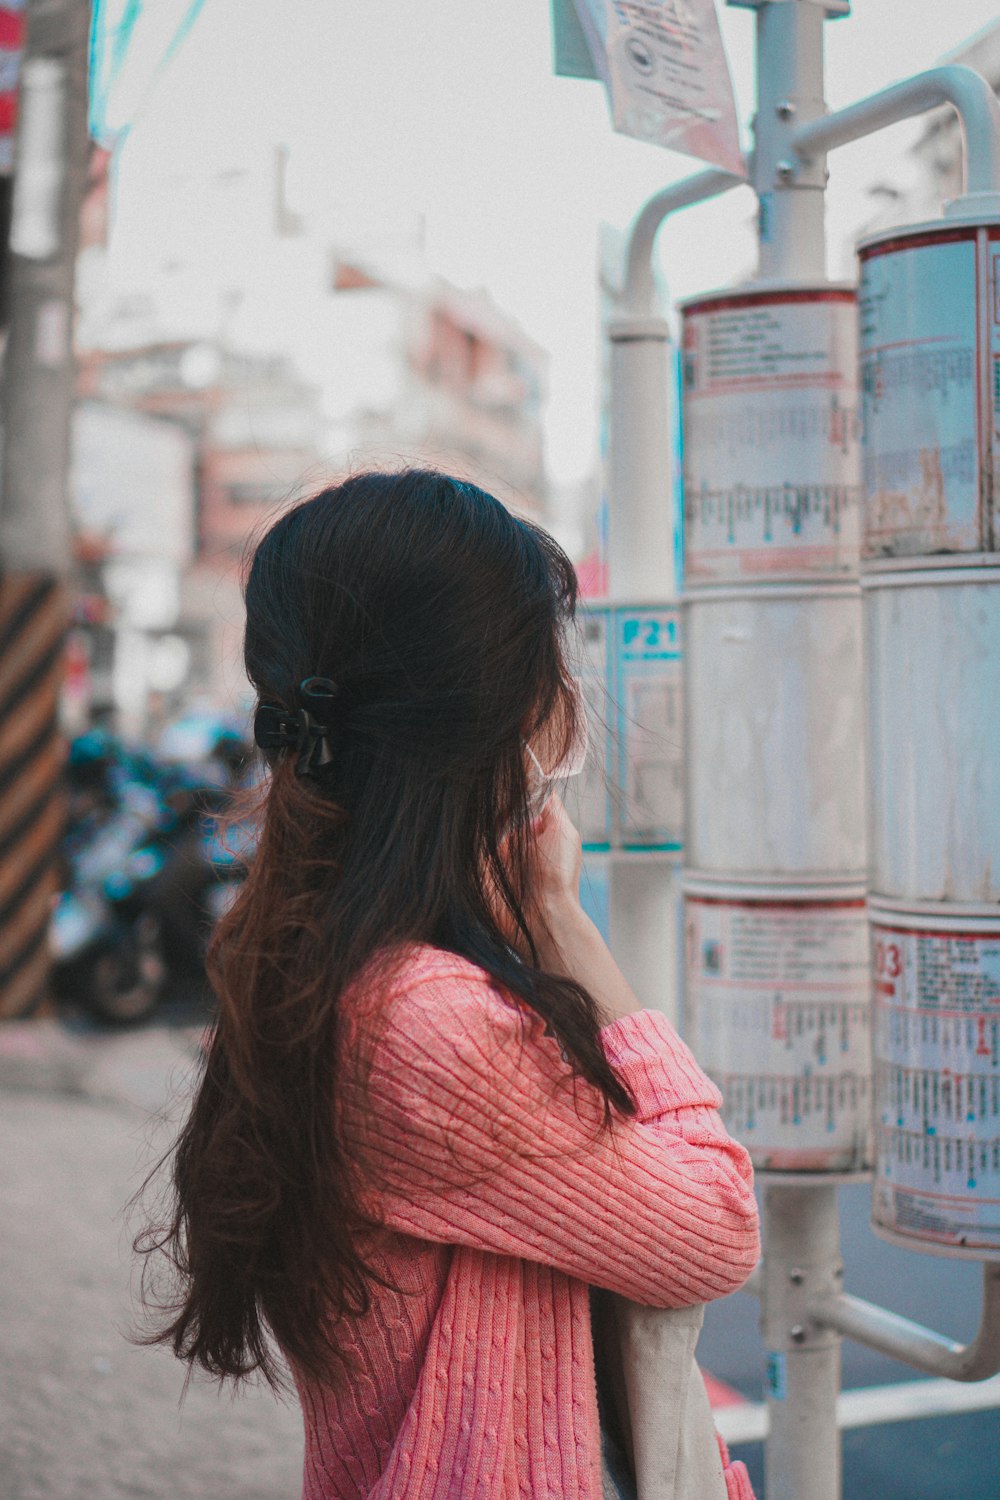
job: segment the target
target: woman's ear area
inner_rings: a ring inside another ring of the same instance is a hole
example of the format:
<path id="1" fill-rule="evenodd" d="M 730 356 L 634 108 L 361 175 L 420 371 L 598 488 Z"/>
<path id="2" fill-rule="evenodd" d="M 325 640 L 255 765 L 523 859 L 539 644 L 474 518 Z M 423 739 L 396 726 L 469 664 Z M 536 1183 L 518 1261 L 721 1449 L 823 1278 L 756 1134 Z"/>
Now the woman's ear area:
<path id="1" fill-rule="evenodd" d="M 569 752 L 578 727 L 576 723 L 577 710 L 572 689 L 565 680 L 561 680 L 560 687 L 547 715 L 543 716 L 536 709 L 528 718 L 522 728 L 522 740 L 531 750 L 542 768 L 548 769 L 559 765 Z"/>
<path id="2" fill-rule="evenodd" d="M 544 732 L 552 717 L 551 711 L 546 716 L 540 703 L 536 702 L 525 715 L 520 726 L 520 736 L 522 747 L 530 744 Z"/>

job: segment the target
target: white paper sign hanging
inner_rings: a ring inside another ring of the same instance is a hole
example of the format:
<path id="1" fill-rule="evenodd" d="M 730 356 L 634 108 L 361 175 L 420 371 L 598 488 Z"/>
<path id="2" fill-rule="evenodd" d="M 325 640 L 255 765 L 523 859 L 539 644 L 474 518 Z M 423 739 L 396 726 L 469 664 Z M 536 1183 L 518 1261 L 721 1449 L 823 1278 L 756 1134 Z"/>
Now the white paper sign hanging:
<path id="1" fill-rule="evenodd" d="M 575 0 L 576 9 L 593 57 L 596 73 L 606 85 L 615 130 L 641 140 L 691 155 L 743 177 L 745 172 L 740 150 L 734 93 L 721 38 L 714 0 Z"/>

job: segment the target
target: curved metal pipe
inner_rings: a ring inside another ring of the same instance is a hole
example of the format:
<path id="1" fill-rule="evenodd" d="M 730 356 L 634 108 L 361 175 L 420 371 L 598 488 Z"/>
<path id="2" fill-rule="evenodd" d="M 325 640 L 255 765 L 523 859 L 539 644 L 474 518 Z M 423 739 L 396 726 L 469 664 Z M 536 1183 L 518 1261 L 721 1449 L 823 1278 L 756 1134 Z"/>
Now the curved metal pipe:
<path id="1" fill-rule="evenodd" d="M 720 169 L 710 169 L 670 185 L 652 197 L 637 215 L 628 232 L 626 256 L 626 267 L 620 316 L 649 316 L 655 312 L 655 288 L 653 274 L 652 253 L 656 235 L 664 219 L 676 210 L 705 201 L 743 183 L 744 179 Z"/>
<path id="2" fill-rule="evenodd" d="M 985 78 L 971 67 L 955 64 L 930 69 L 833 113 L 805 123 L 792 132 L 791 141 L 796 154 L 805 161 L 898 122 L 947 103 L 954 106 L 962 123 L 965 145 L 966 193 L 994 192 L 1000 189 L 1000 104 Z"/>
<path id="3" fill-rule="evenodd" d="M 949 102 L 957 110 L 964 131 L 967 193 L 1000 191 L 1000 104 L 986 80 L 972 68 L 956 64 L 933 68 L 839 110 L 803 124 L 792 132 L 791 141 L 796 153 L 803 161 Z M 628 232 L 621 314 L 647 316 L 656 311 L 652 256 L 656 235 L 665 218 L 677 210 L 705 201 L 743 183 L 745 179 L 714 167 L 664 188 L 644 205 Z"/>
<path id="4" fill-rule="evenodd" d="M 927 1373 L 965 1382 L 982 1380 L 1000 1371 L 1000 1263 L 984 1263 L 983 1302 L 979 1330 L 969 1345 L 961 1345 L 918 1324 L 859 1298 L 843 1293 L 827 1301 L 820 1301 L 809 1306 L 809 1318 L 817 1327 L 829 1329 Z"/>

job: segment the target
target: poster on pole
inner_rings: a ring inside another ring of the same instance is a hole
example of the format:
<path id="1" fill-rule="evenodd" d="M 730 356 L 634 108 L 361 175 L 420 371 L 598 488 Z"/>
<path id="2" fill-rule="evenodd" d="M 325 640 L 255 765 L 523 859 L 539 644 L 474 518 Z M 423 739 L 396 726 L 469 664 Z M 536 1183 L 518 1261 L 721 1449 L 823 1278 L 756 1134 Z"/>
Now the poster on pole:
<path id="1" fill-rule="evenodd" d="M 573 671 L 580 678 L 588 714 L 590 747 L 584 774 L 565 785 L 565 802 L 587 852 L 605 852 L 611 849 L 679 851 L 683 844 L 682 705 L 680 622 L 677 606 L 587 604 L 580 611 L 580 628 L 573 655 Z"/>
<path id="2" fill-rule="evenodd" d="M 564 796 L 567 809 L 580 832 L 584 850 L 605 851 L 611 847 L 612 825 L 611 779 L 613 756 L 609 715 L 612 702 L 611 612 L 608 606 L 587 604 L 581 608 L 579 635 L 576 645 L 574 668 L 580 680 L 587 709 L 589 732 L 589 751 L 583 774 L 566 785 Z"/>
<path id="3" fill-rule="evenodd" d="M 740 147 L 734 93 L 722 41 L 714 0 L 553 0 L 553 21 L 556 46 L 556 71 L 571 76 L 592 76 L 605 82 L 614 128 L 623 134 L 695 157 L 744 178 L 746 174 Z M 583 43 L 589 51 L 592 67 L 586 68 Z"/>
<path id="4" fill-rule="evenodd" d="M 875 1110 L 877 1153 L 873 1216 L 875 1225 L 889 1235 L 991 1258 L 1000 1256 L 1000 930 L 995 922 L 976 925 L 958 918 L 916 927 L 917 918 L 904 921 L 873 912 L 872 937 L 875 998 Z"/>
<path id="5" fill-rule="evenodd" d="M 984 309 L 979 244 L 987 234 L 975 225 L 898 234 L 861 247 L 860 338 L 864 530 L 862 554 L 869 559 L 990 550 L 989 517 L 985 514 L 988 434 L 981 407 L 984 384 L 981 337 Z"/>
<path id="6" fill-rule="evenodd" d="M 854 576 L 858 565 L 860 520 L 860 466 L 857 411 L 857 306 L 853 289 L 829 286 L 726 293 L 693 300 L 683 308 L 683 376 L 685 576 L 689 585 L 742 581 Z"/>
<path id="7" fill-rule="evenodd" d="M 699 1058 L 723 1094 L 723 1113 L 729 1128 L 746 1144 L 758 1170 L 863 1171 L 870 1163 L 870 1040 L 867 938 L 863 901 L 818 902 L 746 901 L 688 895 L 685 902 L 687 1032 Z"/>
<path id="8" fill-rule="evenodd" d="M 683 843 L 683 724 L 680 619 L 677 608 L 669 605 L 661 607 L 617 607 L 614 612 L 614 692 L 617 710 L 616 743 L 618 762 L 617 806 L 618 846 L 627 849 L 681 850 Z"/>

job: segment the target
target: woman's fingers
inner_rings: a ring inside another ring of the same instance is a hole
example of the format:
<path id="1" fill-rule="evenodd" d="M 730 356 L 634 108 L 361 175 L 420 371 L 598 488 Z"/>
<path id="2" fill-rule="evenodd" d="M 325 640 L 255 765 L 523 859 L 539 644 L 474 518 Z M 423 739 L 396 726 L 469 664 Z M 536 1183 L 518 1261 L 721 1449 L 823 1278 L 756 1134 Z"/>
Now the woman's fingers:
<path id="1" fill-rule="evenodd" d="M 535 899 L 543 908 L 553 901 L 563 902 L 568 898 L 574 900 L 578 897 L 582 852 L 580 836 L 558 796 L 552 796 L 546 805 L 535 824 L 536 880 Z"/>
<path id="2" fill-rule="evenodd" d="M 568 908 L 575 908 L 578 902 L 582 855 L 580 835 L 566 811 L 558 795 L 553 794 L 532 821 L 529 830 L 529 851 L 528 887 L 524 899 L 524 914 L 534 940 L 542 944 L 550 937 L 554 926 L 562 921 Z M 505 940 L 520 951 L 523 940 L 511 913 L 494 881 L 490 877 L 488 894 L 495 921 Z M 512 840 L 509 836 L 499 842 L 498 851 L 505 863 Z"/>

